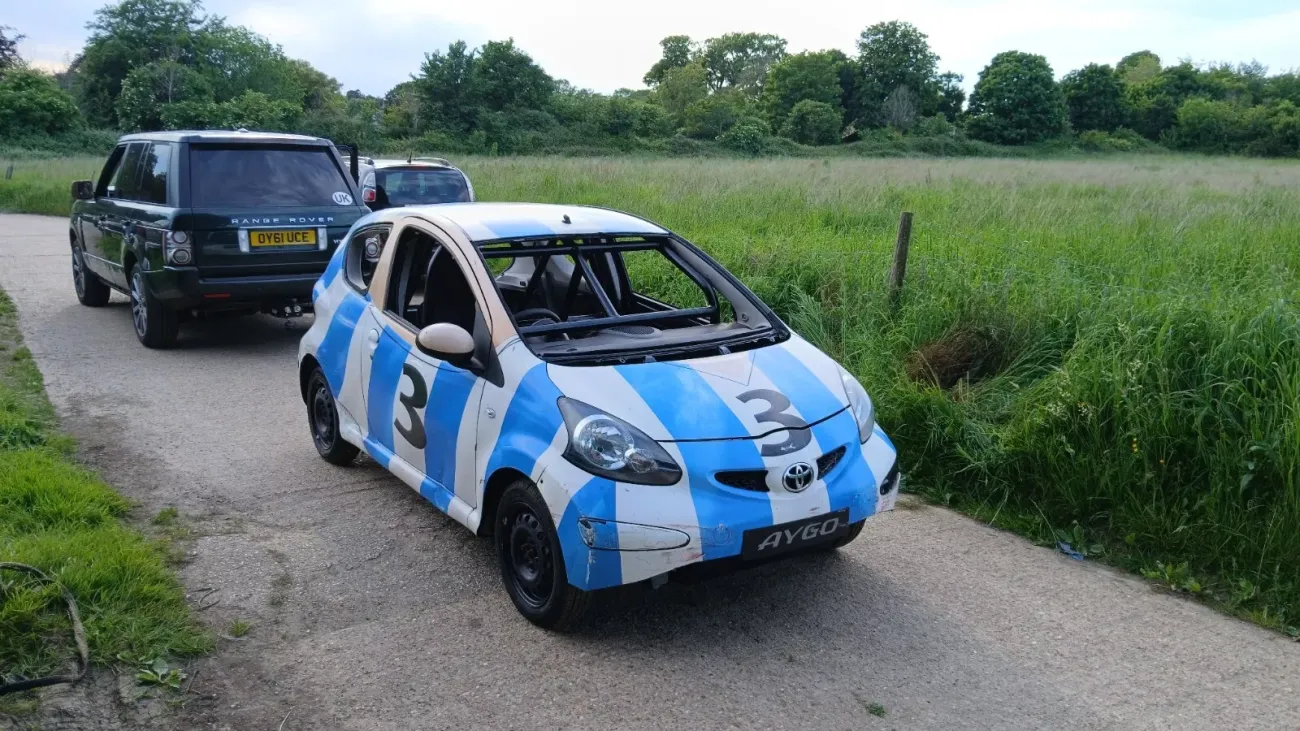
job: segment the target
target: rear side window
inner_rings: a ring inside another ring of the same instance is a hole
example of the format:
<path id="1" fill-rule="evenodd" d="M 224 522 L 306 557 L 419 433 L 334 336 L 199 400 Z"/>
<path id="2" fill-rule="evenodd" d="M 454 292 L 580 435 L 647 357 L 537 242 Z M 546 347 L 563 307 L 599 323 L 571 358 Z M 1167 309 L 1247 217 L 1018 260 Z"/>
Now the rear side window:
<path id="1" fill-rule="evenodd" d="M 389 205 L 396 206 L 460 202 L 470 202 L 470 194 L 463 175 L 456 170 L 435 168 L 407 169 L 396 168 L 376 170 L 376 186 L 383 189 Z"/>
<path id="2" fill-rule="evenodd" d="M 139 172 L 140 162 L 148 143 L 137 142 L 129 145 L 115 174 L 107 189 L 108 197 L 113 198 L 130 200 L 135 198 L 138 192 Z"/>
<path id="3" fill-rule="evenodd" d="M 227 207 L 314 207 L 352 205 L 353 201 L 347 179 L 325 147 L 265 146 L 221 146 L 193 145 L 190 149 L 190 177 L 192 206 L 202 208 Z"/>
<path id="4" fill-rule="evenodd" d="M 168 201 L 168 184 L 172 151 L 172 145 L 165 143 L 154 143 L 149 148 L 148 152 L 144 155 L 141 168 L 139 190 L 134 198 L 144 202 L 165 205 Z"/>

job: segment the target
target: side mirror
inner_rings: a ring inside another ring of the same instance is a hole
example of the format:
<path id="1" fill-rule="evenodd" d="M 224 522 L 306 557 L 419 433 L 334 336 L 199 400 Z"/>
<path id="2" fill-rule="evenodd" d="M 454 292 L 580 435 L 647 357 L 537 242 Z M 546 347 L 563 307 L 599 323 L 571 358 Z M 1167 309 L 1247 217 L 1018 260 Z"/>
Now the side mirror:
<path id="1" fill-rule="evenodd" d="M 436 323 L 423 328 L 417 336 L 417 346 L 421 352 L 444 361 L 459 368 L 469 368 L 473 357 L 475 345 L 472 335 L 460 326 L 448 323 Z"/>
<path id="2" fill-rule="evenodd" d="M 92 200 L 94 196 L 94 189 L 92 181 L 88 180 L 80 180 L 72 183 L 71 192 L 73 199 L 78 200 Z"/>

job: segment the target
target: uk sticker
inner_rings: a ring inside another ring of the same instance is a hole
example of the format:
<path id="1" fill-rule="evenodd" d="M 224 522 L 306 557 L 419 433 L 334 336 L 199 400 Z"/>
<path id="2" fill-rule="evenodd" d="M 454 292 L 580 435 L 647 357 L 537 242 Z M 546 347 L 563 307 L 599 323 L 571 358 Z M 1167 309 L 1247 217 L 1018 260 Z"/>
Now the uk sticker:
<path id="1" fill-rule="evenodd" d="M 353 198 L 348 192 L 335 192 L 332 197 L 335 204 L 342 206 L 351 205 L 353 204 Z"/>

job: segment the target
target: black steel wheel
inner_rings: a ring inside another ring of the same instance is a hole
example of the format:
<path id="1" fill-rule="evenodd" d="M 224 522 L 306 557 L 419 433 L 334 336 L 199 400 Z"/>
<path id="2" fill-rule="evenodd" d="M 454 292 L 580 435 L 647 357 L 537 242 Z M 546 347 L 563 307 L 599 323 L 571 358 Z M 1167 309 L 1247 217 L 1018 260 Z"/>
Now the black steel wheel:
<path id="1" fill-rule="evenodd" d="M 131 272 L 129 293 L 132 313 L 133 328 L 140 342 L 148 348 L 169 348 L 176 342 L 179 329 L 179 317 L 177 312 L 166 307 L 148 290 L 143 271 L 137 268 Z"/>
<path id="2" fill-rule="evenodd" d="M 308 418 L 314 444 L 322 458 L 336 465 L 349 465 L 354 462 L 359 453 L 359 449 L 342 438 L 340 434 L 338 416 L 334 396 L 322 371 L 316 367 L 309 380 L 307 398 Z"/>
<path id="3" fill-rule="evenodd" d="M 507 592 L 521 614 L 532 623 L 543 628 L 562 631 L 575 625 L 585 614 L 590 594 L 569 584 L 558 536 L 545 503 L 531 482 L 521 479 L 507 488 L 500 501 L 495 518 L 495 534 L 501 571 Z"/>
<path id="4" fill-rule="evenodd" d="M 84 253 L 79 244 L 73 243 L 71 255 L 72 272 L 75 292 L 80 303 L 85 306 L 92 307 L 101 307 L 108 303 L 111 291 L 94 273 L 86 270 Z"/>

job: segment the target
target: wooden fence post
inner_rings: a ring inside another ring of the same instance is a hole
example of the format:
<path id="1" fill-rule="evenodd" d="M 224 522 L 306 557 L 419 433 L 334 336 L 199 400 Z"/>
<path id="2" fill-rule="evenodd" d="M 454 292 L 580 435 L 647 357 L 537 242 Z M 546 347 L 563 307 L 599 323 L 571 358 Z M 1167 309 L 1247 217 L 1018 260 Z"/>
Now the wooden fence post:
<path id="1" fill-rule="evenodd" d="M 900 299 L 905 277 L 910 242 L 913 214 L 905 211 L 901 213 L 894 253 L 893 262 L 889 278 L 889 299 L 891 308 L 897 308 Z"/>

